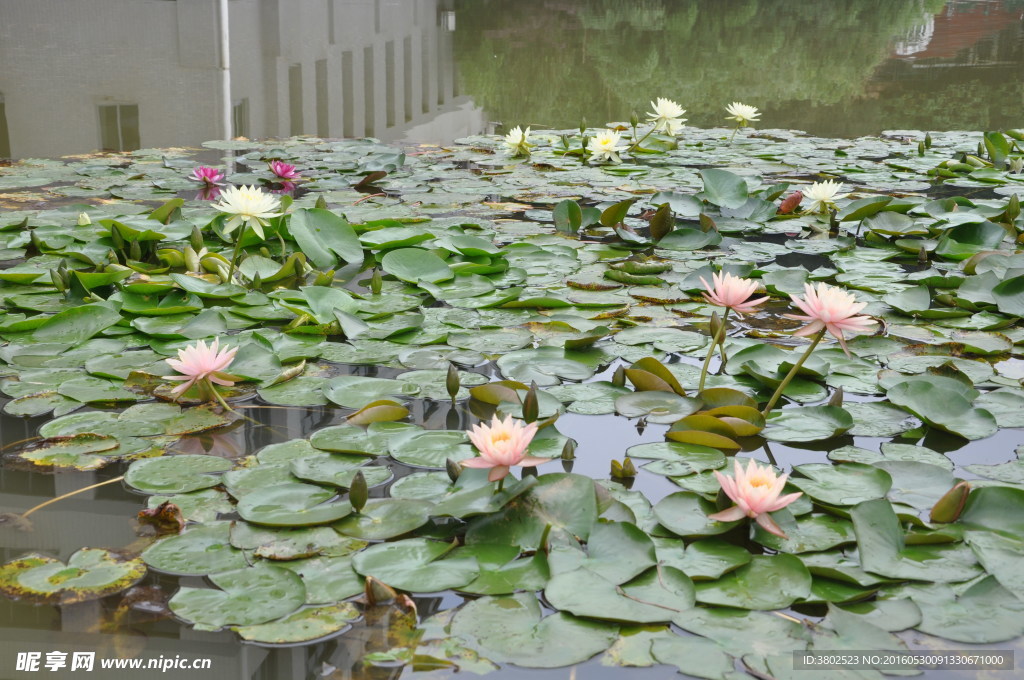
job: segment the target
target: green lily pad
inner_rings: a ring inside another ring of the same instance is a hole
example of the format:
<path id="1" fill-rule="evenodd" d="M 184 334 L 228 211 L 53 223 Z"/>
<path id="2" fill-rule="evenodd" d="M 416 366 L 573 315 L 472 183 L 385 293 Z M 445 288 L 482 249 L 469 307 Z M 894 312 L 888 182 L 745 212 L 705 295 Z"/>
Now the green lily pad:
<path id="1" fill-rule="evenodd" d="M 307 604 L 325 604 L 334 603 L 361 593 L 364 589 L 364 580 L 352 568 L 352 557 L 348 555 L 336 557 L 315 557 L 278 563 L 279 565 L 299 575 L 305 587 Z"/>
<path id="2" fill-rule="evenodd" d="M 567 611 L 577 616 L 622 622 L 639 623 L 669 622 L 677 614 L 694 606 L 694 587 L 692 581 L 682 572 L 672 567 L 654 567 L 620 586 L 587 568 L 583 568 L 557 575 L 545 587 L 545 597 L 551 605 L 562 611 Z"/>
<path id="3" fill-rule="evenodd" d="M 802 464 L 794 468 L 794 475 L 789 478 L 788 483 L 802 491 L 815 500 L 831 505 L 840 506 L 856 505 L 862 501 L 884 497 L 892 485 L 892 479 L 885 471 L 873 466 L 856 463 L 846 463 L 838 465 L 820 464 Z"/>
<path id="4" fill-rule="evenodd" d="M 739 525 L 741 521 L 725 522 L 709 519 L 708 515 L 718 512 L 714 504 L 697 494 L 689 492 L 677 492 L 667 496 L 654 506 L 654 514 L 662 525 L 670 531 L 682 537 L 715 535 L 723 533 Z"/>
<path id="5" fill-rule="evenodd" d="M 477 578 L 480 569 L 476 559 L 455 557 L 443 559 L 453 549 L 452 545 L 423 538 L 411 538 L 399 541 L 377 544 L 356 555 L 353 559 L 353 567 L 360 574 L 373 577 L 394 588 L 415 592 L 435 592 L 465 586 Z"/>
<path id="6" fill-rule="evenodd" d="M 209 524 L 190 527 L 180 534 L 163 538 L 150 546 L 142 553 L 142 559 L 152 568 L 169 573 L 183 575 L 203 575 L 238 569 L 247 565 L 243 552 L 230 544 L 230 522 L 215 522 Z"/>
<path id="7" fill-rule="evenodd" d="M 353 603 L 344 602 L 336 604 L 306 608 L 277 621 L 255 625 L 234 627 L 233 629 L 243 640 L 272 644 L 278 644 L 308 642 L 345 630 L 362 615 Z"/>
<path id="8" fill-rule="evenodd" d="M 168 605 L 174 614 L 192 624 L 199 630 L 217 630 L 226 625 L 247 626 L 266 623 L 290 614 L 305 602 L 305 589 L 298 575 L 283 568 L 260 563 L 254 566 L 210 575 L 211 583 L 221 589 L 183 587 L 169 600 Z"/>
<path id="9" fill-rule="evenodd" d="M 216 456 L 194 455 L 178 455 L 137 461 L 130 466 L 125 476 L 125 483 L 141 492 L 151 494 L 185 493 L 215 486 L 222 482 L 218 474 L 233 468 L 233 462 Z"/>
<path id="10" fill-rule="evenodd" d="M 326 398 L 339 406 L 356 409 L 360 409 L 371 403 L 385 398 L 398 397 L 409 397 L 417 394 L 419 387 L 411 383 L 392 379 L 372 378 L 357 376 L 340 376 L 329 381 L 323 386 L 323 393 Z"/>
<path id="11" fill-rule="evenodd" d="M 839 435 L 851 429 L 854 425 L 853 416 L 842 408 L 835 406 L 814 406 L 788 409 L 769 415 L 766 428 L 761 435 L 772 441 L 797 442 L 819 441 Z"/>
<path id="12" fill-rule="evenodd" d="M 389 499 L 375 499 L 369 501 L 361 511 L 354 512 L 332 526 L 332 528 L 343 535 L 365 540 L 381 540 L 391 538 L 413 531 L 427 522 L 431 513 L 431 504 L 424 501 Z"/>
<path id="13" fill-rule="evenodd" d="M 295 483 L 283 483 L 244 496 L 238 501 L 237 512 L 242 518 L 252 523 L 270 526 L 308 526 L 331 523 L 351 513 L 353 508 L 347 501 L 331 500 L 336 493 L 315 485 Z"/>
<path id="14" fill-rule="evenodd" d="M 753 556 L 750 563 L 726 574 L 716 581 L 704 581 L 695 583 L 697 601 L 702 603 L 743 609 L 766 610 L 785 608 L 794 602 L 810 595 L 811 577 L 803 563 L 795 556 L 784 554 L 769 556 Z"/>
<path id="15" fill-rule="evenodd" d="M 561 612 L 542 618 L 542 610 L 535 596 L 529 593 L 520 593 L 511 596 L 483 597 L 464 606 L 456 615 L 451 624 L 451 632 L 475 645 L 485 657 L 498 662 L 511 662 L 521 666 L 535 668 L 556 668 L 582 662 L 608 648 L 617 637 L 618 625 L 586 621 Z"/>
<path id="16" fill-rule="evenodd" d="M 390 455 L 398 462 L 415 467 L 434 468 L 444 468 L 446 459 L 451 459 L 457 462 L 473 457 L 474 451 L 464 431 L 458 430 L 422 430 L 399 434 L 389 442 Z"/>

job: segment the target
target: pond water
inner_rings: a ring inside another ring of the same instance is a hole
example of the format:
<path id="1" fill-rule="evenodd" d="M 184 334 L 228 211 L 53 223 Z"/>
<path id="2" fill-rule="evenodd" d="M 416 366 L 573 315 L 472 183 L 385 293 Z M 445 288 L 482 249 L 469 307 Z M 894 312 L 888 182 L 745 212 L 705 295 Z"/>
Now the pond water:
<path id="1" fill-rule="evenodd" d="M 923 170 L 976 145 L 936 134 L 938 149 L 918 158 L 905 151 L 920 135 L 859 143 L 786 137 L 787 127 L 834 139 L 891 131 L 1019 128 L 1024 60 L 1024 3 L 1008 0 L 780 2 L 761 0 L 616 2 L 444 0 L 286 3 L 231 0 L 230 111 L 223 108 L 225 76 L 218 66 L 216 3 L 192 0 L 37 2 L 0 12 L 0 157 L 49 158 L 101 149 L 142 152 L 125 156 L 84 158 L 70 169 L 29 164 L 39 182 L 0 187 L 0 253 L 31 250 L 7 229 L 23 211 L 46 210 L 45 243 L 60 243 L 85 203 L 96 221 L 135 201 L 147 211 L 176 196 L 187 199 L 189 220 L 210 210 L 181 175 L 197 159 L 235 169 L 232 182 L 255 181 L 264 156 L 282 150 L 229 143 L 199 152 L 145 151 L 231 137 L 376 137 L 420 156 L 415 171 L 391 169 L 379 195 L 337 177 L 331 164 L 357 164 L 359 155 L 394 161 L 382 148 L 282 143 L 312 182 L 292 191 L 296 209 L 312 208 L 318 195 L 356 224 L 380 215 L 409 221 L 427 215 L 448 232 L 478 222 L 507 246 L 534 238 L 560 278 L 563 261 L 550 219 L 552 206 L 564 196 L 580 196 L 584 206 L 646 193 L 640 183 L 692 193 L 700 187 L 695 169 L 718 164 L 745 175 L 753 188 L 829 171 L 861 186 L 862 195 L 959 196 L 982 211 L 1006 200 L 1014 187 L 965 176 L 939 186 Z M 20 651 L 97 651 L 97 658 L 208 658 L 212 669 L 169 673 L 96 670 L 94 677 L 372 680 L 451 677 L 452 669 L 362 660 L 408 643 L 393 607 L 368 608 L 363 619 L 340 635 L 312 644 L 274 647 L 241 643 L 234 633 L 200 631 L 168 614 L 167 601 L 180 587 L 201 586 L 204 578 L 151 573 L 136 589 L 100 600 L 53 607 L 0 599 L 0 677 L 32 677 L 11 671 Z M 26 526 L 0 523 L 0 565 L 35 550 L 65 561 L 81 547 L 139 550 L 151 540 L 133 519 L 147 499 L 118 480 L 126 466 L 48 474 L 13 460 L 52 418 L 13 416 L 2 409 L 12 400 L 0 392 L 0 513 L 16 513 L 90 484 L 98 487 L 37 511 Z M 725 132 L 701 132 L 700 145 L 723 147 L 722 155 L 703 159 L 695 146 L 669 154 L 686 172 L 668 171 L 656 156 L 598 179 L 561 164 L 572 180 L 564 184 L 499 167 L 482 135 L 520 125 L 556 129 L 623 119 L 654 96 L 671 96 L 686 106 L 691 126 L 721 126 L 724 102 L 739 100 L 760 106 L 764 131 L 724 147 Z M 985 390 L 1020 388 L 1020 327 L 990 322 L 1009 349 L 976 354 L 935 339 L 955 328 L 899 313 L 882 301 L 890 286 L 904 292 L 926 268 L 904 258 L 887 270 L 869 258 L 849 265 L 846 282 L 891 323 L 905 374 L 932 367 L 925 344 L 940 343 Z M 998 433 L 972 442 L 932 427 L 907 427 L 905 436 L 868 436 L 869 423 L 858 417 L 860 432 L 812 442 L 746 441 L 740 454 L 783 468 L 828 461 L 824 454 L 851 446 L 873 455 L 893 443 L 923 446 L 963 479 L 980 479 L 966 465 L 1007 465 L 1024 442 L 1020 421 L 1003 407 Z M 167 452 L 240 459 L 345 422 L 352 409 L 326 405 L 316 382 L 316 397 L 300 407 L 281 404 L 307 395 L 260 398 L 250 389 L 229 426 L 177 439 Z M 721 250 L 658 252 L 676 267 L 674 286 L 713 256 L 736 268 L 755 262 L 774 269 L 834 272 L 839 249 L 828 247 L 814 218 L 752 224 L 753 236 L 728 230 L 739 218 L 723 209 Z M 664 441 L 669 426 L 606 415 L 562 414 L 557 432 L 576 442 L 576 459 L 541 466 L 541 474 L 565 470 L 641 493 L 654 504 L 693 482 L 641 469 L 635 480 L 608 481 L 610 467 L 632 446 Z M 487 677 L 535 680 L 675 677 L 675 667 L 621 668 L 599 657 L 572 667 L 528 671 L 507 664 Z M 629 323 L 707 333 L 707 306 L 691 300 L 671 305 L 642 289 L 631 303 Z M 791 347 L 780 279 L 766 312 L 733 325 L 729 356 L 761 339 Z M 479 403 L 411 398 L 409 420 L 429 430 L 464 430 L 484 415 Z M 314 381 L 349 376 L 395 378 L 418 366 L 391 355 L 377 364 L 313 359 L 303 378 Z M 800 402 L 821 405 L 847 380 L 846 405 L 881 399 L 863 384 L 863 371 L 838 378 Z M 642 354 L 616 342 L 586 382 L 607 381 Z M 413 598 L 421 621 L 474 599 L 449 590 Z M 63 308 L 60 300 L 35 304 L 8 279 L 0 287 L 7 309 L 48 313 Z M 573 247 L 596 260 L 621 244 L 612 230 L 598 227 Z M 677 376 L 695 376 L 704 357 L 694 349 L 657 351 Z M 393 479 L 370 488 L 370 498 L 387 498 L 396 483 L 423 470 L 382 456 L 373 464 L 390 467 Z M 537 344 L 557 333 L 539 313 L 496 318 L 486 329 L 530 321 Z M 369 265 L 340 267 L 335 284 L 366 296 Z M 938 650 L 967 647 L 911 629 L 900 635 L 911 649 Z M 0 368 L 62 367 L 61 349 L 48 348 Z M 509 376 L 494 360 L 459 367 L 490 382 Z M 164 329 L 146 341 L 166 355 L 181 337 Z M 823 606 L 795 607 L 783 615 L 819 621 Z M 941 670 L 923 678 L 972 678 L 977 672 Z M 1024 650 L 1021 638 L 974 648 Z M 645 235 L 649 229 L 634 206 L 627 222 Z M 393 300 L 410 291 L 391 279 L 385 292 Z M 865 344 L 878 367 L 896 360 Z M 545 266 L 533 266 L 528 275 L 551 285 Z M 877 161 L 891 153 L 902 159 L 894 170 Z M 493 189 L 485 181 L 508 174 L 513 180 Z M 782 167 L 789 155 L 803 159 L 807 166 Z M 433 148 L 469 137 L 450 152 Z M 939 208 L 913 219 L 929 223 Z M 444 521 L 429 529 L 445 538 Z M 30 293 L 50 296 L 36 281 Z M 86 407 L 78 413 L 124 410 Z M 939 261 L 942 275 L 956 270 Z"/>
<path id="2" fill-rule="evenodd" d="M 329 137 L 371 136 L 404 143 L 435 143 L 520 124 L 543 128 L 573 128 L 584 118 L 593 126 L 624 118 L 656 94 L 676 99 L 687 109 L 691 126 L 721 125 L 720 101 L 745 101 L 761 108 L 764 126 L 804 130 L 821 136 L 851 137 L 894 129 L 994 129 L 1019 125 L 1024 63 L 1023 7 L 1018 0 L 737 0 L 552 1 L 548 0 L 336 0 L 291 4 L 259 0 L 230 0 L 230 69 L 221 69 L 216 1 L 208 0 L 82 0 L 71 7 L 59 0 L 6 5 L 0 19 L 0 158 L 52 157 L 91 151 L 186 146 L 226 136 L 279 137 L 301 134 Z"/>

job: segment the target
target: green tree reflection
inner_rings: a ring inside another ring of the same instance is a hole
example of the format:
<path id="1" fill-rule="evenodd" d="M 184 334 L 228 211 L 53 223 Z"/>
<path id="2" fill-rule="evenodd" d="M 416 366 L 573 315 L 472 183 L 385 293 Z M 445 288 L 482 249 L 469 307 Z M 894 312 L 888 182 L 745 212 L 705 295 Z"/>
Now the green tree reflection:
<path id="1" fill-rule="evenodd" d="M 802 128 L 829 135 L 861 134 L 896 127 L 979 127 L 1003 116 L 1012 121 L 1021 92 L 1020 83 L 1007 72 L 978 72 L 977 79 L 1003 89 L 995 96 L 981 94 L 984 104 L 950 96 L 952 89 L 937 81 L 930 87 L 881 87 L 871 80 L 890 56 L 894 41 L 944 7 L 946 0 L 715 0 L 623 2 L 619 0 L 521 0 L 512 4 L 495 0 L 456 0 L 459 21 L 455 49 L 462 90 L 485 108 L 492 118 L 506 123 L 574 127 L 584 115 L 591 125 L 627 118 L 634 107 L 643 116 L 652 97 L 663 96 L 675 99 L 688 109 L 689 124 L 705 126 L 724 125 L 723 105 L 736 99 L 763 109 L 762 126 Z M 930 110 L 932 96 L 941 110 Z"/>

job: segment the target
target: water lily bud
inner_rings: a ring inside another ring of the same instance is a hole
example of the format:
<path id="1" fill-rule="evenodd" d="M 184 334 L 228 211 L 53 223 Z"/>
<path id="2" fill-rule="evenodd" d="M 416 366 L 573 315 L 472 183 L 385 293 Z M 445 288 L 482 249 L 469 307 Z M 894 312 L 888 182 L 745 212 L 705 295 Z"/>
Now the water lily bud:
<path id="1" fill-rule="evenodd" d="M 361 512 L 367 501 L 368 497 L 368 488 L 366 480 L 362 471 L 357 471 L 353 477 L 349 490 L 349 500 L 354 509 L 357 513 Z"/>
<path id="2" fill-rule="evenodd" d="M 928 251 L 923 245 L 918 252 L 918 262 L 921 264 L 925 264 L 929 261 L 928 255 Z"/>
<path id="3" fill-rule="evenodd" d="M 262 280 L 261 276 L 258 271 L 254 276 L 251 282 L 251 286 L 254 290 L 258 290 L 262 285 Z"/>
<path id="4" fill-rule="evenodd" d="M 394 589 L 371 576 L 367 576 L 365 580 L 364 594 L 367 604 L 374 605 L 390 602 L 395 600 L 398 594 Z"/>
<path id="5" fill-rule="evenodd" d="M 841 386 L 832 394 L 827 405 L 831 406 L 842 407 L 844 399 L 844 392 Z"/>
<path id="6" fill-rule="evenodd" d="M 536 421 L 539 415 L 539 403 L 537 393 L 537 386 L 536 382 L 532 382 L 530 388 L 524 398 L 522 404 L 523 419 L 528 423 Z"/>
<path id="7" fill-rule="evenodd" d="M 702 232 L 706 233 L 712 230 L 717 230 L 717 226 L 714 220 L 709 216 L 704 213 L 700 213 L 699 218 L 699 222 Z"/>
<path id="8" fill-rule="evenodd" d="M 85 212 L 79 212 L 77 219 L 77 226 L 88 226 L 92 224 L 90 216 Z"/>
<path id="9" fill-rule="evenodd" d="M 633 128 L 636 128 L 639 124 L 640 120 L 637 111 L 633 110 L 630 117 L 630 123 Z"/>
<path id="10" fill-rule="evenodd" d="M 713 341 L 723 330 L 722 320 L 716 311 L 712 313 L 709 325 Z"/>
<path id="11" fill-rule="evenodd" d="M 335 273 L 335 270 L 330 270 L 325 272 L 319 272 L 313 284 L 315 286 L 322 286 L 329 287 L 333 281 Z"/>
<path id="12" fill-rule="evenodd" d="M 120 232 L 116 227 L 112 227 L 110 231 L 110 237 L 113 244 L 115 248 L 119 249 L 123 249 L 125 244 L 123 237 Z"/>
<path id="13" fill-rule="evenodd" d="M 198 226 L 193 226 L 190 235 L 190 246 L 197 252 L 203 249 L 204 241 L 202 233 Z"/>
<path id="14" fill-rule="evenodd" d="M 919 156 L 924 156 L 926 147 L 923 141 L 919 141 L 917 151 Z"/>
<path id="15" fill-rule="evenodd" d="M 379 269 L 374 269 L 373 275 L 371 277 L 370 285 L 371 291 L 374 295 L 378 295 L 382 292 L 383 281 L 381 273 Z"/>
<path id="16" fill-rule="evenodd" d="M 960 481 L 937 501 L 930 513 L 931 522 L 948 523 L 956 521 L 959 517 L 963 510 L 971 490 L 971 485 L 965 481 Z"/>
<path id="17" fill-rule="evenodd" d="M 200 259 L 196 251 L 190 246 L 185 246 L 183 253 L 184 261 L 186 268 L 190 271 L 198 272 L 201 266 Z"/>
<path id="18" fill-rule="evenodd" d="M 269 250 L 266 246 L 261 246 L 259 250 L 260 255 L 267 258 L 271 258 L 271 254 Z"/>
<path id="19" fill-rule="evenodd" d="M 450 479 L 453 483 L 457 482 L 461 474 L 463 468 L 459 463 L 448 457 L 445 464 L 446 471 Z"/>
<path id="20" fill-rule="evenodd" d="M 581 145 L 583 152 L 586 153 L 587 149 L 590 139 L 588 136 L 584 135 L 582 138 Z"/>
<path id="21" fill-rule="evenodd" d="M 1017 194 L 1013 194 L 1009 200 L 1006 207 L 1005 214 L 1009 222 L 1013 222 L 1020 214 L 1020 201 Z"/>
<path id="22" fill-rule="evenodd" d="M 132 241 L 130 245 L 129 252 L 129 257 L 134 260 L 138 261 L 142 259 L 142 250 L 141 245 L 139 241 Z"/>
<path id="23" fill-rule="evenodd" d="M 450 363 L 447 371 L 446 382 L 446 391 L 454 402 L 459 391 L 461 383 L 459 373 L 455 365 Z"/>
<path id="24" fill-rule="evenodd" d="M 924 140 L 924 144 L 926 148 L 930 149 L 932 145 L 932 138 L 929 131 L 929 133 L 926 133 Z"/>
<path id="25" fill-rule="evenodd" d="M 570 139 L 568 135 L 562 134 L 561 138 L 563 149 L 567 151 L 570 147 Z"/>
<path id="26" fill-rule="evenodd" d="M 981 157 L 985 155 L 985 148 L 983 143 L 979 141 L 977 149 L 978 149 L 977 154 L 977 156 Z"/>
<path id="27" fill-rule="evenodd" d="M 587 126 L 586 120 L 585 118 L 581 118 L 579 129 L 581 136 L 585 133 Z"/>
<path id="28" fill-rule="evenodd" d="M 230 268 L 228 264 L 218 259 L 210 258 L 206 261 L 209 262 L 212 260 L 212 266 L 221 280 L 225 282 L 229 281 Z"/>
<path id="29" fill-rule="evenodd" d="M 636 468 L 631 459 L 627 456 L 621 463 L 615 460 L 612 460 L 611 465 L 611 476 L 617 478 L 631 478 L 636 476 L 637 472 Z"/>
<path id="30" fill-rule="evenodd" d="M 53 284 L 57 291 L 62 293 L 66 291 L 67 288 L 63 280 L 58 271 L 54 269 L 50 269 L 50 274 L 51 280 Z"/>
<path id="31" fill-rule="evenodd" d="M 626 376 L 625 367 L 620 365 L 615 371 L 612 377 L 611 381 L 614 386 L 619 387 L 625 387 Z"/>
<path id="32" fill-rule="evenodd" d="M 569 461 L 574 460 L 576 445 L 573 439 L 567 439 L 563 447 L 561 454 L 561 459 L 564 461 Z"/>
<path id="33" fill-rule="evenodd" d="M 319 195 L 315 204 L 315 208 L 322 209 L 327 209 L 327 203 L 323 195 L 324 194 Z"/>

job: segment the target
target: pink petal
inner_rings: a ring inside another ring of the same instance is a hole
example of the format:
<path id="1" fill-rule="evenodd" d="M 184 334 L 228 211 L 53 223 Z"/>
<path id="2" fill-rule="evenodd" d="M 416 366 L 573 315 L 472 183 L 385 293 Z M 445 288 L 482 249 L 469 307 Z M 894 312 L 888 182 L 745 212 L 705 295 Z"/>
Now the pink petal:
<path id="1" fill-rule="evenodd" d="M 726 510 L 709 515 L 707 517 L 713 520 L 726 522 L 739 520 L 745 517 L 746 513 L 738 506 L 734 506 Z"/>

